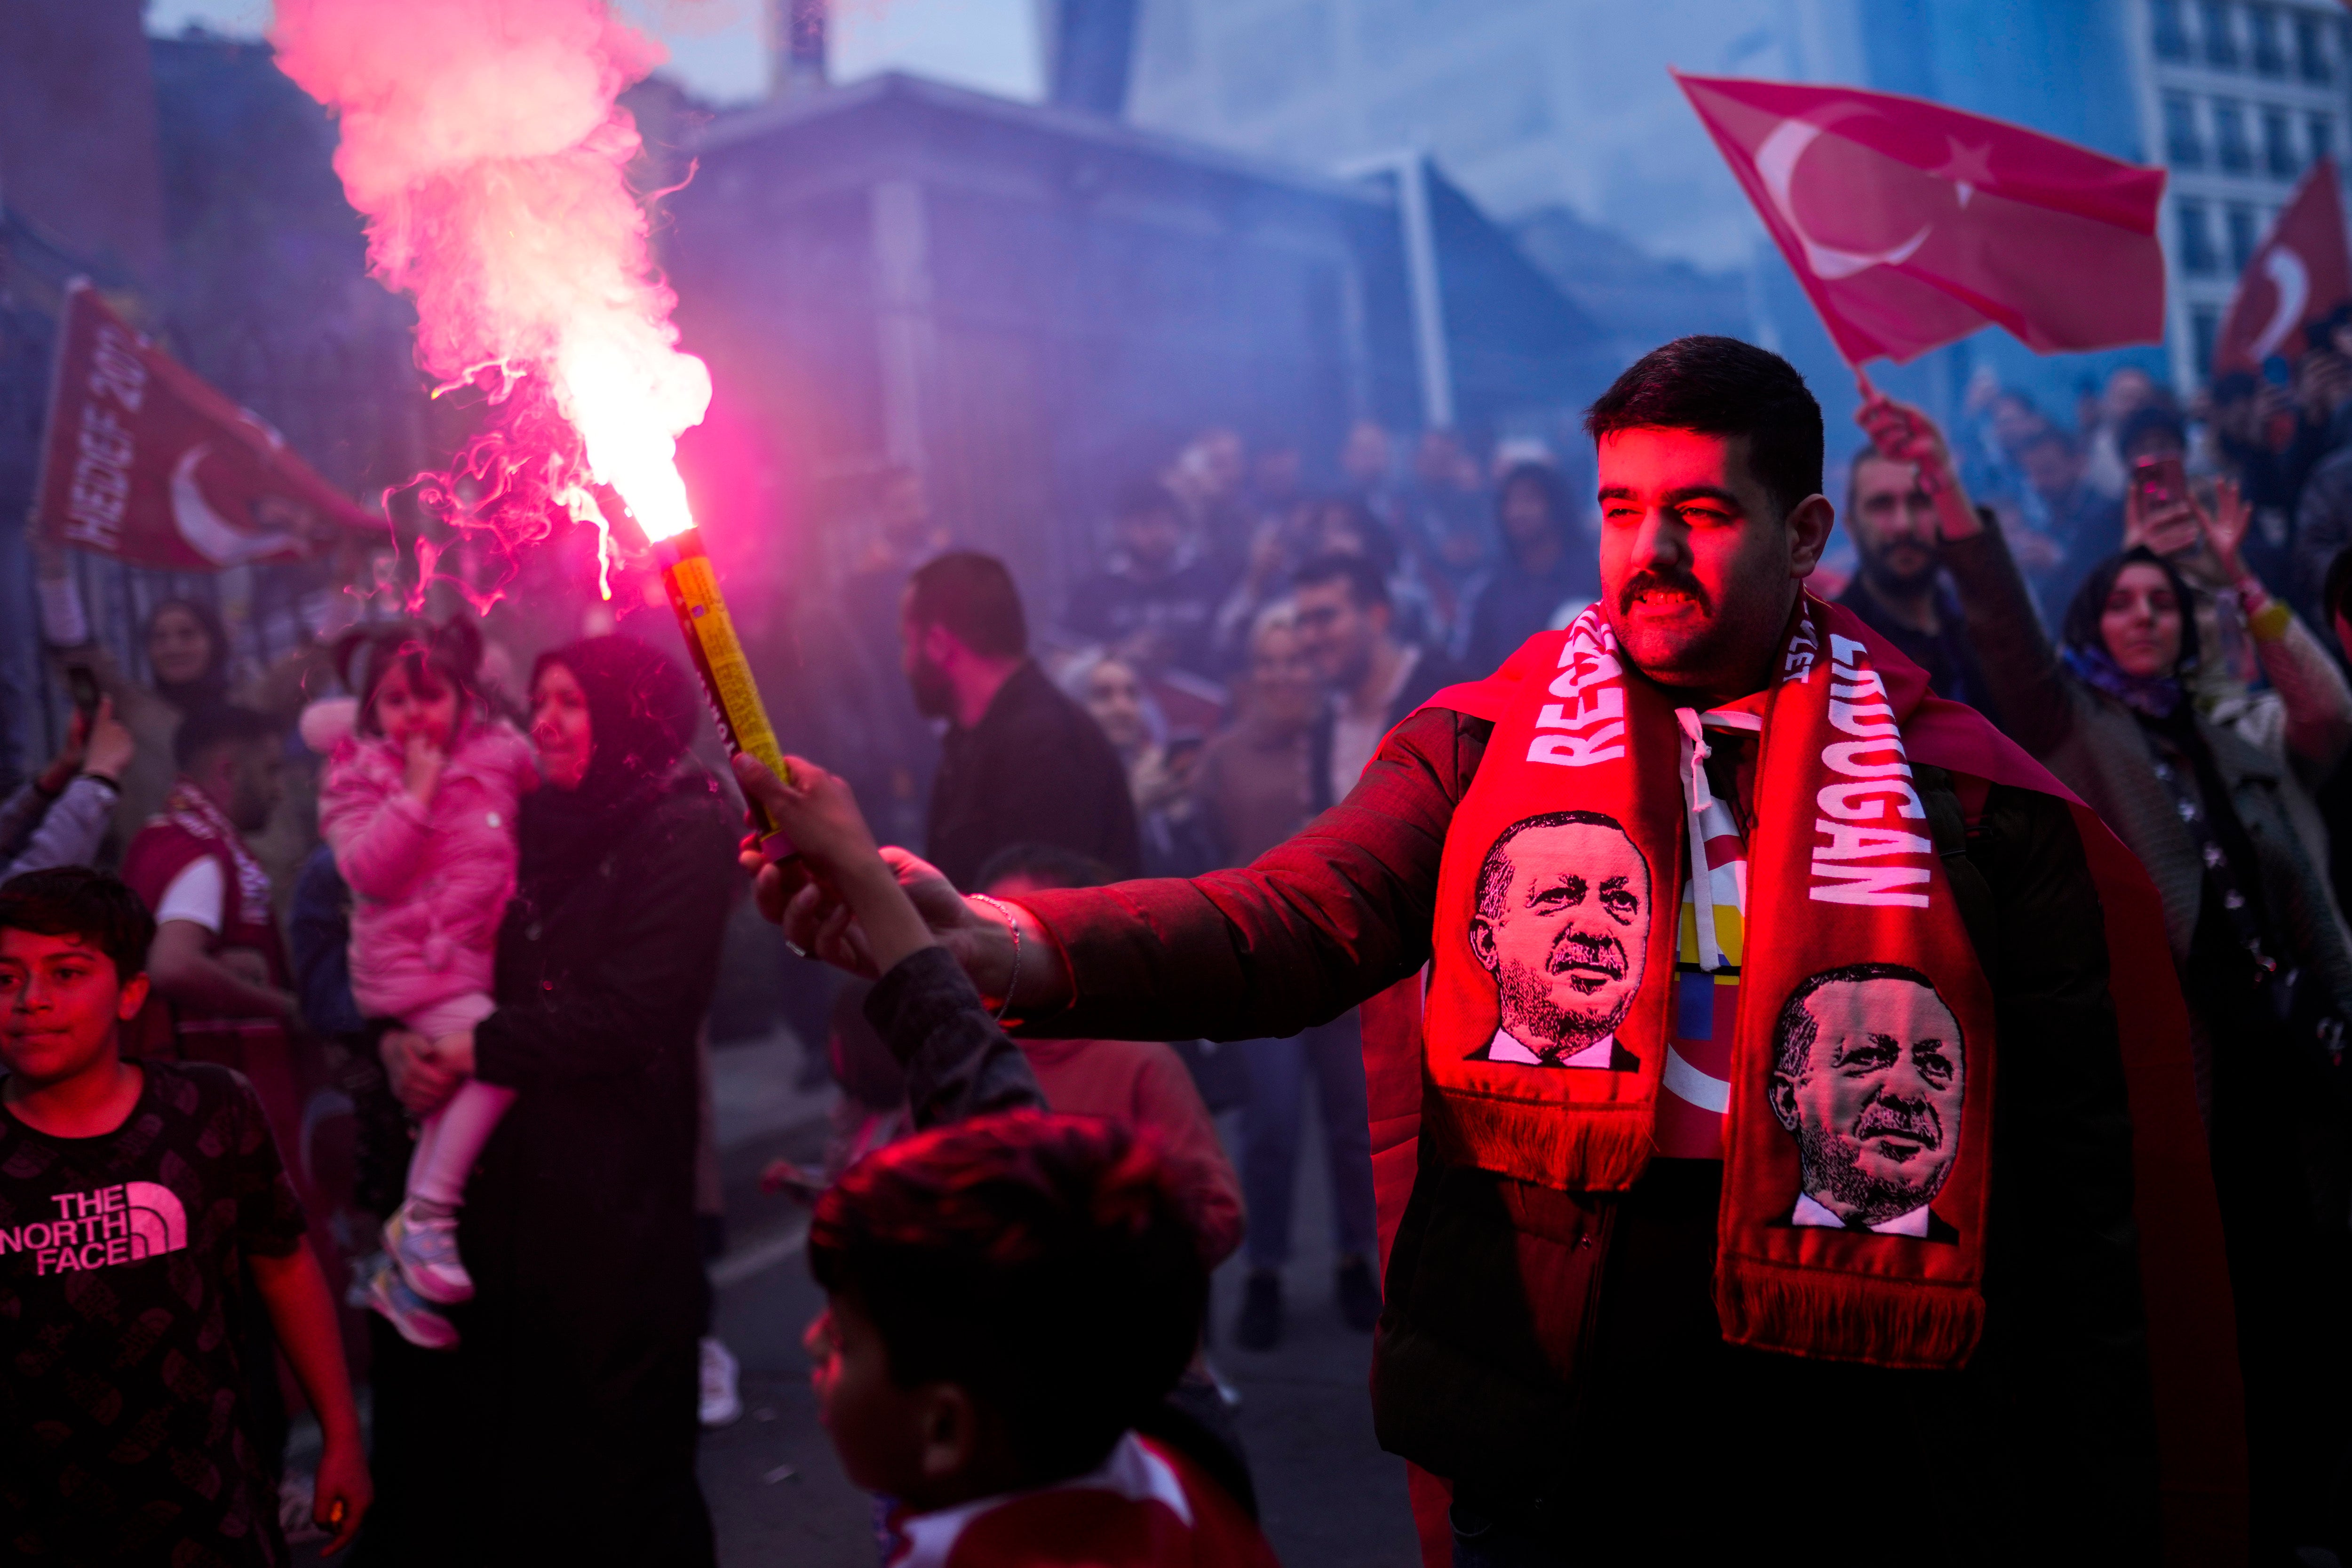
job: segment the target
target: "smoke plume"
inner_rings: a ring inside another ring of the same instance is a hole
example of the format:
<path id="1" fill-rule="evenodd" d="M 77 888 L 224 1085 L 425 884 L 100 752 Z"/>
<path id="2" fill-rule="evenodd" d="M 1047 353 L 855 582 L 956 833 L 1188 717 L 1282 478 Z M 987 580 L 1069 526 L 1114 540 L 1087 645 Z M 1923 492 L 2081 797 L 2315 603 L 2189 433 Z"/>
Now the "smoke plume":
<path id="1" fill-rule="evenodd" d="M 676 348 L 672 295 L 651 265 L 646 214 L 625 174 L 641 144 L 633 117 L 614 99 L 664 59 L 662 47 L 614 18 L 603 0 L 278 0 L 270 35 L 281 69 L 341 119 L 337 169 L 349 198 L 367 221 L 371 270 L 387 287 L 413 297 L 418 314 L 416 361 L 440 383 L 485 384 L 496 398 L 546 399 L 579 440 L 549 433 L 553 421 L 521 416 L 509 426 L 545 450 L 503 454 L 513 473 L 536 468 L 525 486 L 590 517 L 589 478 L 616 489 L 652 535 L 671 533 L 692 523 L 674 463 L 676 437 L 701 420 L 711 394 L 706 366 Z"/>

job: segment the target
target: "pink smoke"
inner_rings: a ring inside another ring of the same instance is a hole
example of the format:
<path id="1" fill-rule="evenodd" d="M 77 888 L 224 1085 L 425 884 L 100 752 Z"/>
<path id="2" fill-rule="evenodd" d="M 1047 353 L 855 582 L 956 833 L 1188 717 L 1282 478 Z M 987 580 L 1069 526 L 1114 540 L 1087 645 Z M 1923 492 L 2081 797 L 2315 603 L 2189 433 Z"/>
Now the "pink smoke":
<path id="1" fill-rule="evenodd" d="M 604 522 L 588 487 L 593 480 L 617 489 L 652 537 L 664 537 L 693 523 L 674 461 L 677 437 L 703 419 L 711 394 L 703 362 L 676 349 L 672 293 L 652 267 L 646 215 L 625 175 L 641 142 L 633 118 L 614 99 L 665 58 L 661 47 L 613 17 L 603 0 L 278 0 L 270 36 L 281 69 L 341 120 L 336 166 L 350 200 L 367 220 L 372 272 L 389 288 L 413 296 L 418 312 L 417 363 L 445 385 L 473 382 L 502 398 L 547 399 L 571 433 L 528 416 L 509 421 L 499 481 L 547 496 L 583 520 Z"/>

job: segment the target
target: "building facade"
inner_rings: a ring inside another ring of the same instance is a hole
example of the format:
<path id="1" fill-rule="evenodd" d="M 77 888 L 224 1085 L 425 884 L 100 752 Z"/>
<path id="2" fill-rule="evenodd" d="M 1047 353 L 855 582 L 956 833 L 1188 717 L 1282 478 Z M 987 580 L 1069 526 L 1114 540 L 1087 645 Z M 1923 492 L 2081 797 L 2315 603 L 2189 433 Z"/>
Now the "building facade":
<path id="1" fill-rule="evenodd" d="M 2130 0 L 2137 107 L 2146 144 L 2169 171 L 2165 213 L 2171 368 L 2177 385 L 2205 378 L 2221 321 L 2237 279 L 2295 184 L 2320 156 L 2345 161 L 2347 113 L 2352 113 L 2352 18 L 2341 5 L 2305 0 Z"/>
<path id="2" fill-rule="evenodd" d="M 1424 149 L 1486 209 L 1507 223 L 1563 207 L 1665 262 L 1749 276 L 1750 333 L 1790 353 L 1817 383 L 1838 371 L 1782 265 L 1667 70 L 1855 84 L 1923 97 L 2032 127 L 2130 161 L 2166 163 L 2172 176 L 2162 230 L 2170 272 L 2168 338 L 2162 353 L 2042 360 L 1994 332 L 1931 358 L 1906 390 L 1940 403 L 1980 363 L 2061 407 L 2082 379 L 2133 357 L 2187 386 L 2201 373 L 2239 269 L 2313 157 L 2352 148 L 2352 16 L 2331 0 L 1651 0 L 1635 6 L 1614 0 L 1142 0 L 1129 112 L 1139 122 L 1314 166 L 1335 167 L 1404 146 Z"/>

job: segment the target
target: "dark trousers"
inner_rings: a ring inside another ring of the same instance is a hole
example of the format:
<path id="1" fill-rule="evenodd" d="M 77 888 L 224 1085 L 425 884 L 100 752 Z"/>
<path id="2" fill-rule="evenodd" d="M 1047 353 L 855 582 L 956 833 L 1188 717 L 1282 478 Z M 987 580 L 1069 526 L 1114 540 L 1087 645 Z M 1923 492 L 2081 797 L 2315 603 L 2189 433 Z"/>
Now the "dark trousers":
<path id="1" fill-rule="evenodd" d="M 1377 1221 L 1370 1155 L 1368 1101 L 1359 1016 L 1353 1010 L 1338 1019 L 1287 1038 L 1255 1040 L 1237 1047 L 1247 1067 L 1249 1084 L 1244 1127 L 1243 1185 L 1250 1221 L 1245 1248 L 1253 1268 L 1278 1271 L 1289 1260 L 1304 1099 L 1311 1079 L 1325 1140 L 1337 1251 L 1370 1258 L 1377 1247 Z"/>

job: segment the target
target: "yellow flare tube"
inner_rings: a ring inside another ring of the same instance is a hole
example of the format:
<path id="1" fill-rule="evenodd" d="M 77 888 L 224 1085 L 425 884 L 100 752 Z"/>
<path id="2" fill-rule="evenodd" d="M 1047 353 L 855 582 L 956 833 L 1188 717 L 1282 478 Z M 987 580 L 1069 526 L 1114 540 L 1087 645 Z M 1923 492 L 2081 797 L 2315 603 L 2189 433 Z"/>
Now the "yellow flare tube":
<path id="1" fill-rule="evenodd" d="M 665 586 L 695 669 L 709 704 L 720 739 L 730 753 L 748 752 L 770 768 L 780 780 L 789 780 L 789 773 L 698 529 L 690 529 L 653 545 Z M 755 800 L 750 803 L 754 821 L 772 857 L 791 853 L 765 812 Z"/>

